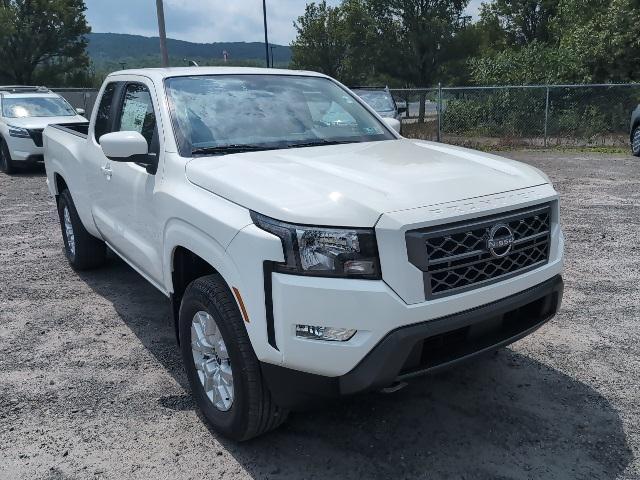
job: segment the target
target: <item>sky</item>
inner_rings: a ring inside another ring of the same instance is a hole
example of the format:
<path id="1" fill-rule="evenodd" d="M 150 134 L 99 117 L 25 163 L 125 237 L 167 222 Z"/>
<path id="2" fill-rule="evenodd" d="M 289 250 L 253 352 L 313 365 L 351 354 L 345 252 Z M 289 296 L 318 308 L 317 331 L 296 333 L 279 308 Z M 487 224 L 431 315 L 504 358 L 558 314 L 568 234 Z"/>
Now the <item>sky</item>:
<path id="1" fill-rule="evenodd" d="M 262 0 L 164 0 L 167 37 L 201 43 L 208 43 L 220 41 L 264 41 L 262 11 Z M 135 34 L 147 36 L 157 36 L 157 20 L 154 0 L 85 0 L 87 7 L 87 19 L 94 32 L 106 32 Z M 269 42 L 288 45 L 295 37 L 293 23 L 304 11 L 307 0 L 267 0 L 267 11 L 269 26 Z M 468 9 L 468 13 L 476 16 L 482 0 L 471 0 Z M 338 5 L 341 0 L 328 0 L 329 4 Z"/>

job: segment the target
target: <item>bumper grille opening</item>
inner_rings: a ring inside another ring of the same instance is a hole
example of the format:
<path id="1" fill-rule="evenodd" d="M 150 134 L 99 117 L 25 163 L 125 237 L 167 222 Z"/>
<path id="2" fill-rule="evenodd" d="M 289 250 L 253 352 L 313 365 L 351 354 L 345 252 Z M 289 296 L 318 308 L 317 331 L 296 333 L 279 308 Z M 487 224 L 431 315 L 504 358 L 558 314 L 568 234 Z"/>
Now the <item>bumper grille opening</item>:
<path id="1" fill-rule="evenodd" d="M 476 323 L 426 338 L 417 342 L 400 372 L 399 377 L 431 369 L 463 358 L 514 338 L 543 323 L 556 313 L 558 301 L 558 293 L 553 293 L 499 316 L 491 317 Z"/>
<path id="2" fill-rule="evenodd" d="M 43 145 L 43 129 L 29 129 L 28 131 L 34 143 L 37 147 L 42 147 Z"/>
<path id="3" fill-rule="evenodd" d="M 551 204 L 522 209 L 513 212 L 432 228 L 409 231 L 406 236 L 409 261 L 424 273 L 426 299 L 436 298 L 461 292 L 532 270 L 546 263 L 549 257 L 551 222 Z M 494 240 L 495 231 L 508 232 L 511 243 L 507 250 L 503 246 L 501 251 L 490 248 L 490 240 Z"/>

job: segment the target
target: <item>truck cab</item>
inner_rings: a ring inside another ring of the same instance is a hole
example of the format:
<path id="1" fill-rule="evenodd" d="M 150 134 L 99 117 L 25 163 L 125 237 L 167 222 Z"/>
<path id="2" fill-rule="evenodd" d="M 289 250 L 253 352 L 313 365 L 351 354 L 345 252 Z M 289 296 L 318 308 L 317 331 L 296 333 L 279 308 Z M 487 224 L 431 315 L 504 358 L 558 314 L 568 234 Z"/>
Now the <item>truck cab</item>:
<path id="1" fill-rule="evenodd" d="M 532 333 L 555 315 L 561 303 L 564 240 L 560 226 L 559 199 L 547 176 L 535 168 L 497 156 L 442 144 L 402 138 L 395 119 L 384 119 L 341 83 L 319 73 L 284 70 L 209 67 L 131 70 L 110 74 L 102 87 L 89 125 L 51 125 L 43 132 L 48 186 L 56 200 L 66 255 L 74 270 L 102 267 L 108 247 L 169 298 L 179 345 L 195 401 L 214 428 L 237 441 L 255 437 L 281 425 L 289 411 L 336 398 L 401 385 L 406 381 L 477 357 Z"/>

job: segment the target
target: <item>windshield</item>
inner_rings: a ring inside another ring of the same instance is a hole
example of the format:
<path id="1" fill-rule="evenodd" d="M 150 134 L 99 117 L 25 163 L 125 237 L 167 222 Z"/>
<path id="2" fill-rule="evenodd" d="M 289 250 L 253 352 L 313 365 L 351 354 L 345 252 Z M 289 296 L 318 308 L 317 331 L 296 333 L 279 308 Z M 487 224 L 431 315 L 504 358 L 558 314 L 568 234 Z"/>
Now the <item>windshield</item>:
<path id="1" fill-rule="evenodd" d="M 386 90 L 353 90 L 356 94 L 377 112 L 387 112 L 395 109 L 395 105 L 391 96 Z"/>
<path id="2" fill-rule="evenodd" d="M 63 99 L 59 97 L 6 97 L 2 99 L 2 112 L 4 117 L 9 118 L 42 117 L 68 116 L 72 116 L 76 115 L 75 110 Z"/>
<path id="3" fill-rule="evenodd" d="M 318 77 L 275 75 L 214 75 L 209 76 L 175 77 L 166 80 L 166 87 L 175 131 L 181 155 L 223 153 L 233 151 L 286 148 L 336 143 L 362 142 L 395 139 L 393 135 L 350 94 L 331 80 Z"/>

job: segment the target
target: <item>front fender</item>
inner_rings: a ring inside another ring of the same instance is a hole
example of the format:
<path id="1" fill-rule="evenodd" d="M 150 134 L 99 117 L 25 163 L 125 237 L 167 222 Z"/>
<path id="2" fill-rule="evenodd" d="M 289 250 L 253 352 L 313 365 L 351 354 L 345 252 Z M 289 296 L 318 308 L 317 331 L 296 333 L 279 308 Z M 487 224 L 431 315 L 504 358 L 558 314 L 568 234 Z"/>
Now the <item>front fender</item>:
<path id="1" fill-rule="evenodd" d="M 239 277 L 238 272 L 223 246 L 214 238 L 198 228 L 180 219 L 174 218 L 167 222 L 164 233 L 164 250 L 163 254 L 164 274 L 164 283 L 168 292 L 174 293 L 172 274 L 172 269 L 175 251 L 178 247 L 182 247 L 194 253 L 211 265 L 225 280 L 231 288 L 239 283 Z"/>
<path id="2" fill-rule="evenodd" d="M 167 291 L 173 293 L 172 267 L 175 252 L 178 247 L 182 247 L 197 255 L 211 265 L 224 279 L 230 288 L 235 288 L 240 292 L 248 314 L 249 322 L 245 324 L 253 348 L 259 360 L 278 364 L 282 362 L 282 354 L 268 345 L 266 331 L 263 279 L 261 273 L 251 269 L 241 272 L 239 266 L 244 268 L 244 262 L 235 262 L 230 251 L 205 232 L 190 224 L 180 219 L 171 219 L 167 224 L 164 235 L 164 241 L 165 247 L 163 255 L 164 269 L 164 280 Z M 245 253 L 239 256 L 250 258 L 254 257 L 257 249 L 246 244 L 246 236 L 239 233 L 239 242 L 232 241 L 230 246 L 240 246 Z M 278 247 L 274 250 L 282 256 L 281 243 L 268 239 Z"/>

